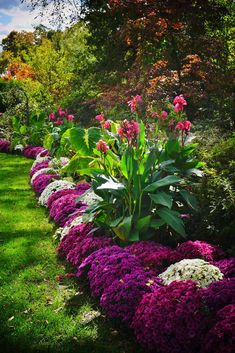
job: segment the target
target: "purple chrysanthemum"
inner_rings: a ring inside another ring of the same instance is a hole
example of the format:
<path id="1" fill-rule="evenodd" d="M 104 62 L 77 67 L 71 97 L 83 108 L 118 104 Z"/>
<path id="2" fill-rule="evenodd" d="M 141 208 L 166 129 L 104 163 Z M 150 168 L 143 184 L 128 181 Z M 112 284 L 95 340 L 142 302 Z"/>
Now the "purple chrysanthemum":
<path id="1" fill-rule="evenodd" d="M 47 168 L 49 164 L 49 160 L 46 161 L 36 164 L 37 165 L 33 167 L 30 172 L 30 177 L 32 177 L 35 173 L 41 169 Z"/>
<path id="2" fill-rule="evenodd" d="M 132 273 L 124 275 L 121 279 L 116 280 L 112 283 L 104 291 L 101 298 L 100 303 L 101 306 L 106 312 L 109 318 L 116 318 L 120 319 L 128 325 L 130 325 L 134 316 L 136 308 L 145 293 L 149 293 L 158 288 L 159 286 L 157 278 L 152 277 L 147 274 L 144 270 L 136 269 Z"/>
<path id="3" fill-rule="evenodd" d="M 202 346 L 201 353 L 233 353 L 235 350 L 235 304 L 232 304 L 225 307 L 218 312 L 216 316 L 216 321 L 214 325 L 208 332 L 204 339 Z"/>
<path id="4" fill-rule="evenodd" d="M 200 292 L 197 287 L 196 283 L 192 281 L 176 281 L 165 287 L 161 287 L 152 293 L 145 294 L 137 308 L 132 324 L 134 331 L 139 342 L 150 351 L 157 351 L 167 353 L 198 353 L 202 337 L 209 318 L 205 309 Z"/>
<path id="5" fill-rule="evenodd" d="M 171 264 L 177 261 L 176 252 L 172 249 L 168 247 L 153 241 L 140 241 L 135 243 L 125 248 L 129 253 L 137 257 L 141 263 L 145 268 L 154 270 L 154 272 L 158 274 Z"/>
<path id="6" fill-rule="evenodd" d="M 88 277 L 92 294 L 95 296 L 100 297 L 105 289 L 116 280 L 121 279 L 125 274 L 129 274 L 136 270 L 140 270 L 143 269 L 139 262 L 137 258 L 131 255 L 123 249 L 117 246 L 111 246 L 94 252 L 85 259 L 79 267 L 78 271 L 77 276 L 80 277 L 88 271 Z"/>
<path id="7" fill-rule="evenodd" d="M 59 179 L 59 175 L 55 174 L 41 174 L 33 181 L 32 186 L 36 193 L 41 194 L 48 184 L 56 179 Z"/>
<path id="8" fill-rule="evenodd" d="M 205 301 L 208 307 L 212 310 L 216 310 L 216 311 L 222 308 L 227 305 L 235 303 L 235 278 L 226 278 L 212 283 L 207 287 L 208 288 L 202 289 L 202 294 Z"/>
<path id="9" fill-rule="evenodd" d="M 10 150 L 10 141 L 4 139 L 0 139 L 0 152 L 9 152 Z"/>
<path id="10" fill-rule="evenodd" d="M 224 276 L 228 278 L 235 277 L 235 257 L 230 257 L 232 258 L 225 259 L 218 261 L 214 262 L 214 265 L 217 266 L 224 275 Z"/>
<path id="11" fill-rule="evenodd" d="M 53 203 L 60 198 L 66 195 L 72 194 L 76 194 L 77 196 L 77 197 L 81 195 L 87 190 L 90 188 L 90 185 L 86 183 L 79 183 L 81 184 L 77 184 L 74 189 L 63 189 L 56 192 L 52 194 L 49 198 L 47 202 L 47 206 L 48 208 L 52 208 L 53 207 Z"/>
<path id="12" fill-rule="evenodd" d="M 201 241 L 198 240 L 194 241 L 187 241 L 179 245 L 176 249 L 178 260 L 198 258 L 204 259 L 206 261 L 211 262 L 225 257 L 225 254 L 223 250 L 219 247 L 208 243 L 204 241 Z"/>
<path id="13" fill-rule="evenodd" d="M 42 147 L 38 146 L 31 146 L 29 145 L 24 148 L 22 152 L 25 157 L 30 158 L 36 158 L 36 156 L 40 153 L 41 153 L 41 157 L 48 155 L 49 152 Z"/>

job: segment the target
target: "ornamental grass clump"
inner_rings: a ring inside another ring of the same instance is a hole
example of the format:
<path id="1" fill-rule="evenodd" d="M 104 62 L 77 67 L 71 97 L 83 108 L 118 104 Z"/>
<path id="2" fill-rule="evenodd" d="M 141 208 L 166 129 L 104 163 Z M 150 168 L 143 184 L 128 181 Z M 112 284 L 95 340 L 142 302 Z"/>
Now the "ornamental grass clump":
<path id="1" fill-rule="evenodd" d="M 137 269 L 131 273 L 123 276 L 121 279 L 117 279 L 106 288 L 103 293 L 100 302 L 101 307 L 106 311 L 108 317 L 113 318 L 120 319 L 129 326 L 133 319 L 135 312 L 137 306 L 145 293 L 149 293 L 155 290 L 159 287 L 158 281 L 156 277 L 152 277 L 142 270 Z"/>
<path id="2" fill-rule="evenodd" d="M 40 195 L 47 186 L 47 185 L 55 180 L 60 178 L 60 176 L 56 174 L 41 174 L 33 181 L 32 186 L 36 193 Z"/>
<path id="3" fill-rule="evenodd" d="M 151 352 L 178 353 L 198 353 L 202 338 L 209 319 L 207 311 L 203 303 L 200 291 L 194 281 L 176 281 L 167 286 L 161 287 L 152 293 L 145 294 L 138 306 L 131 326 L 134 330 L 136 336 L 139 343 Z"/>
<path id="4" fill-rule="evenodd" d="M 125 248 L 129 253 L 137 257 L 140 262 L 144 267 L 148 269 L 152 269 L 156 274 L 158 274 L 171 264 L 177 261 L 176 252 L 171 248 L 155 242 L 153 241 L 140 241 L 136 242 Z"/>
<path id="5" fill-rule="evenodd" d="M 216 320 L 214 325 L 208 332 L 202 344 L 202 348 L 200 353 L 234 353 L 235 349 L 235 304 L 230 304 L 232 305 L 225 306 L 223 309 L 219 310 L 216 316 Z"/>
<path id="6" fill-rule="evenodd" d="M 198 286 L 202 287 L 206 287 L 212 282 L 220 280 L 223 278 L 223 274 L 220 272 L 219 268 L 201 259 L 186 259 L 169 266 L 164 272 L 159 275 L 164 285 L 169 285 L 172 281 L 192 280 L 197 282 Z"/>
<path id="7" fill-rule="evenodd" d="M 71 182 L 64 180 L 56 180 L 48 185 L 45 189 L 41 195 L 39 199 L 39 204 L 44 205 L 42 206 L 47 206 L 48 199 L 49 199 L 51 195 L 60 190 L 69 189 L 75 189 L 75 184 Z"/>
<path id="8" fill-rule="evenodd" d="M 194 241 L 187 241 L 179 245 L 178 246 L 176 250 L 177 252 L 178 261 L 183 259 L 187 259 L 200 258 L 205 260 L 206 261 L 211 262 L 225 257 L 225 254 L 223 250 L 219 247 L 208 243 L 204 241 L 201 241 L 198 240 Z"/>
<path id="9" fill-rule="evenodd" d="M 0 139 L 0 152 L 9 152 L 10 150 L 10 141 L 4 139 Z"/>
<path id="10" fill-rule="evenodd" d="M 231 258 L 221 260 L 214 263 L 215 267 L 216 265 L 224 275 L 224 277 L 228 278 L 235 277 L 235 257 L 231 257 Z"/>
<path id="11" fill-rule="evenodd" d="M 202 289 L 202 294 L 207 305 L 211 310 L 216 311 L 222 308 L 227 305 L 231 304 L 235 304 L 235 278 L 224 278 L 224 279 L 212 283 L 206 288 Z"/>
<path id="12" fill-rule="evenodd" d="M 117 246 L 111 246 L 94 252 L 85 259 L 79 267 L 77 275 L 79 278 L 87 272 L 88 277 L 91 290 L 92 294 L 97 297 L 101 297 L 103 293 L 104 289 L 111 285 L 115 280 L 120 280 L 125 274 L 129 274 L 137 270 L 143 270 L 143 268 L 140 264 L 136 257 L 133 256 L 123 249 Z"/>

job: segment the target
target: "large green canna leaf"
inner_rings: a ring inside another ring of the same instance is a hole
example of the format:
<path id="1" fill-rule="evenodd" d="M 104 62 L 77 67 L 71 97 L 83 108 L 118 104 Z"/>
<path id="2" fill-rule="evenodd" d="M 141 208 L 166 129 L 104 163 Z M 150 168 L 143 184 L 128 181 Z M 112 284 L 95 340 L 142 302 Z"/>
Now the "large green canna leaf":
<path id="1" fill-rule="evenodd" d="M 153 192 L 158 189 L 158 188 L 163 187 L 177 183 L 179 183 L 182 179 L 178 177 L 173 175 L 169 175 L 151 184 L 144 188 L 144 191 L 149 192 Z"/>
<path id="2" fill-rule="evenodd" d="M 154 202 L 154 203 L 162 205 L 168 207 L 170 209 L 171 209 L 173 201 L 173 200 L 172 196 L 165 192 L 160 192 L 156 194 L 151 194 L 149 195 L 150 197 Z"/>
<path id="3" fill-rule="evenodd" d="M 100 138 L 100 129 L 95 127 L 92 127 L 88 129 L 78 128 L 71 128 L 70 131 L 70 140 L 72 145 L 78 154 L 82 155 L 91 155 L 93 152 L 93 150 L 96 146 L 96 144 Z"/>
<path id="4" fill-rule="evenodd" d="M 185 228 L 184 230 L 184 225 L 183 221 L 179 217 L 180 214 L 177 212 L 164 207 L 158 210 L 157 209 L 157 213 L 161 218 L 163 220 L 173 229 L 182 236 L 185 237 L 186 237 Z"/>

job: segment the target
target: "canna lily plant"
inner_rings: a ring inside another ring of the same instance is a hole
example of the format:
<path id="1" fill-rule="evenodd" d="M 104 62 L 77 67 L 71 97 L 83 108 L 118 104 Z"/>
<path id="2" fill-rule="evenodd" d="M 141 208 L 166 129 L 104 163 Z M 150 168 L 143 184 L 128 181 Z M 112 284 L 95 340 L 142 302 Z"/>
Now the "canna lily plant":
<path id="1" fill-rule="evenodd" d="M 183 219 L 187 217 L 189 209 L 197 209 L 196 199 L 190 191 L 192 184 L 197 176 L 201 174 L 199 168 L 203 165 L 192 156 L 197 145 L 193 144 L 185 144 L 184 139 L 187 135 L 190 124 L 181 113 L 186 102 L 181 95 L 179 99 L 174 100 L 178 107 L 172 111 L 179 118 L 183 119 L 179 129 L 179 120 L 175 122 L 175 127 L 170 126 L 171 133 L 160 138 L 152 138 L 148 136 L 153 134 L 153 128 L 146 127 L 142 121 L 125 120 L 116 126 L 116 134 L 106 131 L 103 138 L 97 142 L 94 151 L 96 159 L 100 159 L 100 170 L 92 172 L 92 188 L 99 197 L 97 201 L 88 207 L 83 216 L 86 221 L 92 221 L 99 227 L 109 228 L 119 238 L 123 241 L 135 241 L 152 238 L 161 227 L 167 227 L 169 231 L 175 232 L 186 238 Z M 134 99 L 133 105 L 129 103 L 132 114 L 141 100 Z M 98 116 L 100 123 L 104 126 L 104 114 Z M 111 135 L 111 143 L 105 143 L 105 136 L 108 142 Z M 160 127 L 155 126 L 157 133 Z"/>

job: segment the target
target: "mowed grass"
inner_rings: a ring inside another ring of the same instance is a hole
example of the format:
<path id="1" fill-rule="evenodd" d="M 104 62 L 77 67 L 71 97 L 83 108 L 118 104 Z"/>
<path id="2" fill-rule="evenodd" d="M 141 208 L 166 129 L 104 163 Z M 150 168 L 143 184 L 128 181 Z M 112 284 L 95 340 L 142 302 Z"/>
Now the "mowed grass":
<path id="1" fill-rule="evenodd" d="M 74 279 L 65 279 L 58 281 L 55 276 L 66 274 L 66 264 L 59 260 L 56 253 L 56 244 L 53 240 L 53 226 L 48 220 L 47 214 L 44 208 L 38 206 L 37 201 L 28 181 L 29 171 L 33 162 L 20 156 L 0 154 L 0 350 L 5 353 L 42 352 L 115 353 L 141 353 L 142 351 L 136 343 L 132 333 L 125 328 L 120 328 L 118 324 L 105 318 L 104 313 L 100 312 L 97 302 L 89 296 L 86 288 Z M 98 316 L 92 319 L 94 310 Z"/>

